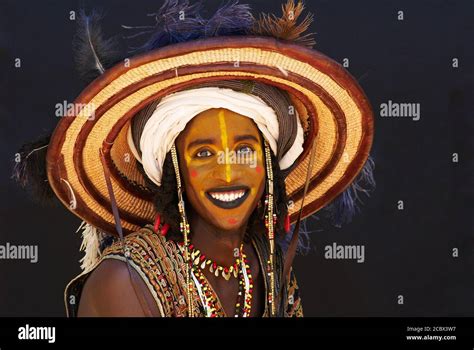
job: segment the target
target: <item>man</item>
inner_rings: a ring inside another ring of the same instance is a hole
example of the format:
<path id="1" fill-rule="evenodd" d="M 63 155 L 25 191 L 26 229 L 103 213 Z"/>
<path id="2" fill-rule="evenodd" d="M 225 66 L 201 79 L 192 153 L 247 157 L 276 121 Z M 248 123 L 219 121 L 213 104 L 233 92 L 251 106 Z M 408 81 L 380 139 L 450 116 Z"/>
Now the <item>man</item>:
<path id="1" fill-rule="evenodd" d="M 264 16 L 255 21 L 247 5 L 229 4 L 220 9 L 208 20 L 202 19 L 196 6 L 167 0 L 156 15 L 157 23 L 140 56 L 132 58 L 130 67 L 120 63 L 106 71 L 99 69 L 100 76 L 81 94 L 75 103 L 85 106 L 75 117 L 61 120 L 47 145 L 46 169 L 49 183 L 60 200 L 85 221 L 83 272 L 66 287 L 66 303 L 69 316 L 302 316 L 301 300 L 291 265 L 297 246 L 300 221 L 326 206 L 336 220 L 352 215 L 355 200 L 363 182 L 372 183 L 372 165 L 367 160 L 373 135 L 372 112 L 365 96 L 356 82 L 340 65 L 310 48 L 314 43 L 305 31 L 311 22 L 309 15 L 298 25 L 303 6 L 290 1 L 284 6 L 282 18 Z M 89 37 L 82 41 L 94 49 L 92 56 L 93 67 L 106 67 L 95 50 L 101 47 Z M 183 12 L 187 15 L 179 22 L 176 17 Z M 293 234 L 286 236 L 293 221 Z M 286 252 L 280 247 L 289 242 Z"/>

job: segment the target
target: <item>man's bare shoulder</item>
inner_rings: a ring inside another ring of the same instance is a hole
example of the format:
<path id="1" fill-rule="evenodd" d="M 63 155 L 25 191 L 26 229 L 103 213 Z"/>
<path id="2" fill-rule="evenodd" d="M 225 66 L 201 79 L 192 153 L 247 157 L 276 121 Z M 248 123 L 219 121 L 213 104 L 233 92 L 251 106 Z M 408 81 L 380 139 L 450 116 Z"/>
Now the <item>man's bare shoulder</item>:
<path id="1" fill-rule="evenodd" d="M 126 262 L 115 259 L 105 259 L 92 271 L 85 284 L 81 295 L 78 313 L 78 317 L 91 316 L 112 316 L 136 317 L 147 316 L 147 312 L 144 307 L 150 309 L 153 315 L 159 315 L 158 309 L 154 300 L 150 292 L 141 278 L 135 270 L 128 268 Z M 136 293 L 142 293 L 142 303 L 146 302 L 147 306 L 140 303 L 140 297 Z"/>

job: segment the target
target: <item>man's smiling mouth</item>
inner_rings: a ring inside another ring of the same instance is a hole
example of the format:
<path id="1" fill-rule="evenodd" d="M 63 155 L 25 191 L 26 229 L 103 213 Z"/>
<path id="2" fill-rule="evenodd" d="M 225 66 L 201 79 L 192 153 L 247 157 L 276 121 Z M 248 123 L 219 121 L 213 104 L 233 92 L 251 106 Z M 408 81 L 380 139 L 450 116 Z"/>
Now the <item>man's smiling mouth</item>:
<path id="1" fill-rule="evenodd" d="M 215 205 L 221 208 L 226 209 L 231 209 L 235 208 L 239 206 L 243 203 L 250 193 L 250 189 L 246 186 L 230 186 L 226 187 L 215 188 L 211 189 L 205 193 L 207 198 Z"/>

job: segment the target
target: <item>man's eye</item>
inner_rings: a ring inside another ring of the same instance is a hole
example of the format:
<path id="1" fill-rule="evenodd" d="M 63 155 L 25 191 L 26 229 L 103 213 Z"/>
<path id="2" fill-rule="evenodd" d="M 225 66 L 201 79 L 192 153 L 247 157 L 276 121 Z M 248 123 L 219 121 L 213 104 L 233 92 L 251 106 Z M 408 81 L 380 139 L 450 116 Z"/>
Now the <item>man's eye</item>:
<path id="1" fill-rule="evenodd" d="M 253 152 L 253 149 L 249 146 L 243 146 L 239 148 L 238 147 L 237 152 L 240 154 L 249 154 Z"/>
<path id="2" fill-rule="evenodd" d="M 202 150 L 196 153 L 196 157 L 200 158 L 209 157 L 213 154 L 208 150 Z"/>

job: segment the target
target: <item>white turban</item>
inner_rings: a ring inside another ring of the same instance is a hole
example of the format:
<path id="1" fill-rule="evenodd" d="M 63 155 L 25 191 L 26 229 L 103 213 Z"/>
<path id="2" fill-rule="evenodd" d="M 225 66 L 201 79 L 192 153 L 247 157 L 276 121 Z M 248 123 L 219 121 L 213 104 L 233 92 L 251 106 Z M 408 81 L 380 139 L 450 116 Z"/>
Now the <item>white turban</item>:
<path id="1" fill-rule="evenodd" d="M 200 113 L 213 108 L 224 108 L 248 117 L 254 121 L 276 156 L 277 150 L 277 142 L 279 134 L 279 126 L 275 111 L 264 102 L 260 97 L 226 88 L 214 87 L 204 87 L 195 89 L 180 91 L 166 96 L 160 101 L 152 115 L 145 124 L 140 140 L 141 157 L 134 144 L 130 127 L 128 131 L 128 144 L 137 160 L 142 163 L 145 172 L 156 185 L 161 186 L 162 169 L 166 154 L 170 151 L 174 141 L 190 120 Z M 285 169 L 292 165 L 303 150 L 303 129 L 296 113 L 297 125 L 297 136 L 292 146 L 279 161 L 280 168 Z"/>

